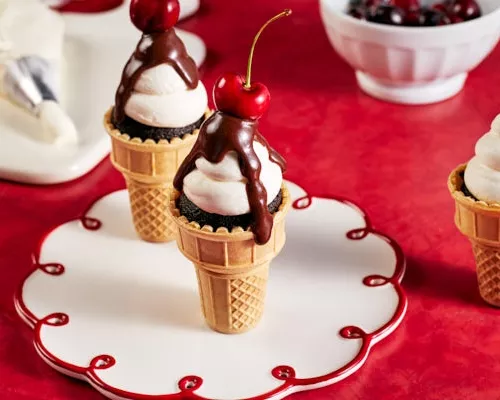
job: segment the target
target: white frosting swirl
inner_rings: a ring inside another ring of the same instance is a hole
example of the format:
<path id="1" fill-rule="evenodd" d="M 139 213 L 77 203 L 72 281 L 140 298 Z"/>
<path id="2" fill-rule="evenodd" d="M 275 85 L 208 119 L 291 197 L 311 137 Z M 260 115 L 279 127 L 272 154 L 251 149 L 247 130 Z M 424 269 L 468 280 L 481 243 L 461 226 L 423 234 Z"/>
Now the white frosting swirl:
<path id="1" fill-rule="evenodd" d="M 478 140 L 475 147 L 475 156 L 469 162 L 465 171 L 464 178 L 465 183 L 468 189 L 477 199 L 485 201 L 489 203 L 500 203 L 500 114 L 493 122 L 491 126 L 491 130 Z"/>
<path id="2" fill-rule="evenodd" d="M 232 216 L 250 213 L 250 207 L 246 190 L 247 179 L 241 173 L 236 152 L 229 152 L 222 161 L 216 164 L 211 163 L 204 158 L 196 159 L 196 168 L 184 178 L 183 190 L 188 199 L 204 211 L 221 215 Z M 270 160 L 267 148 L 255 140 L 253 146 L 261 164 L 260 179 L 267 192 L 267 204 L 271 203 L 279 193 L 282 183 L 282 171 L 279 165 Z"/>
<path id="3" fill-rule="evenodd" d="M 177 128 L 189 125 L 199 120 L 206 110 L 208 102 L 207 93 L 203 83 L 199 81 L 198 86 L 192 90 L 188 88 L 186 84 L 173 67 L 167 64 L 162 64 L 145 71 L 138 80 L 130 97 L 125 107 L 125 113 L 131 118 L 145 125 L 156 127 Z M 127 73 L 131 73 L 139 66 L 132 62 Z"/>

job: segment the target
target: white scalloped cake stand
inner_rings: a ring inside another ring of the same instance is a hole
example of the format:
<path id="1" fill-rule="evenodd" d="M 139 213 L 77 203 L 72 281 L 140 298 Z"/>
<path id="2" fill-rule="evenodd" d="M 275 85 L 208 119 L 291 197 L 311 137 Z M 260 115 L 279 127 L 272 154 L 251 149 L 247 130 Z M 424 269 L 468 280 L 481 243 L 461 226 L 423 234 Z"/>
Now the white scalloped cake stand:
<path id="1" fill-rule="evenodd" d="M 28 116 L 21 110 L 0 99 L 0 178 L 27 183 L 42 184 L 53 184 L 69 181 L 83 176 L 98 164 L 110 151 L 110 141 L 105 132 L 102 121 L 105 112 L 114 102 L 114 95 L 124 66 L 140 37 L 140 33 L 132 25 L 127 13 L 129 5 L 125 4 L 118 9 L 100 14 L 68 14 L 63 16 L 66 22 L 65 63 L 61 100 L 76 125 L 80 140 L 77 145 L 58 147 L 38 141 L 39 124 L 36 119 Z M 206 57 L 206 48 L 202 40 L 197 36 L 188 32 L 177 30 L 188 50 L 199 66 Z"/>
<path id="2" fill-rule="evenodd" d="M 287 218 L 287 243 L 282 253 L 272 263 L 265 314 L 258 328 L 246 334 L 229 336 L 213 332 L 205 326 L 199 305 L 194 267 L 178 253 L 175 243 L 151 244 L 137 240 L 129 212 L 128 197 L 125 191 L 115 192 L 101 199 L 81 218 L 58 227 L 46 236 L 34 258 L 35 270 L 23 283 L 16 296 L 16 308 L 24 320 L 35 330 L 35 349 L 48 364 L 62 373 L 85 380 L 110 399 L 146 399 L 150 400 L 183 399 L 281 399 L 291 393 L 330 385 L 347 377 L 362 366 L 373 346 L 392 332 L 403 319 L 407 302 L 400 284 L 405 268 L 404 256 L 395 242 L 372 228 L 370 221 L 357 207 L 346 201 L 309 197 L 299 186 L 289 183 L 294 205 Z"/>

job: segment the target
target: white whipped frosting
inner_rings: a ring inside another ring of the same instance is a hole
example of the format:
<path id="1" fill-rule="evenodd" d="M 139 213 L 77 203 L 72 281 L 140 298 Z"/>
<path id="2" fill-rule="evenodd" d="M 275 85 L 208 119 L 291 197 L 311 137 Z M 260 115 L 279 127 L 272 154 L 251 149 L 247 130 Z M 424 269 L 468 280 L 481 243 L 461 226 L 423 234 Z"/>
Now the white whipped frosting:
<path id="1" fill-rule="evenodd" d="M 475 156 L 469 162 L 465 171 L 464 177 L 465 183 L 469 191 L 478 199 L 491 203 L 495 202 L 500 204 L 500 114 L 493 122 L 491 126 L 491 130 L 478 140 L 475 147 Z"/>
<path id="2" fill-rule="evenodd" d="M 229 152 L 222 161 L 216 164 L 211 163 L 202 157 L 196 160 L 196 169 L 186 176 L 183 183 L 183 190 L 188 199 L 204 211 L 221 215 L 230 216 L 242 215 L 250 212 L 250 207 L 246 190 L 247 179 L 241 173 L 236 152 Z M 282 183 L 282 171 L 279 165 L 270 160 L 267 148 L 255 140 L 253 146 L 261 164 L 260 179 L 267 192 L 267 204 L 271 203 L 279 193 Z"/>
<path id="3" fill-rule="evenodd" d="M 132 94 L 125 107 L 125 113 L 131 118 L 145 125 L 159 127 L 177 128 L 189 125 L 199 120 L 206 110 L 208 102 L 206 89 L 200 80 L 196 89 L 190 90 L 184 81 L 171 65 L 163 64 L 156 67 L 146 70 L 137 81 Z M 128 66 L 132 70 L 138 66 L 132 63 Z"/>

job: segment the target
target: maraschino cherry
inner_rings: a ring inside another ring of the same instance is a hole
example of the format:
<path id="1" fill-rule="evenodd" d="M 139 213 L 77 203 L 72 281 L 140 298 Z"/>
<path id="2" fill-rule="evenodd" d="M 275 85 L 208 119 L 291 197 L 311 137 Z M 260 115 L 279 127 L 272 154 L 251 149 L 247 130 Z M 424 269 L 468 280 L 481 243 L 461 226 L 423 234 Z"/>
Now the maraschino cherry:
<path id="1" fill-rule="evenodd" d="M 477 18 L 481 16 L 481 10 L 479 6 L 475 0 L 454 0 L 449 2 L 449 13 L 455 15 L 464 20 L 469 20 Z"/>
<path id="2" fill-rule="evenodd" d="M 428 27 L 447 25 L 451 24 L 451 21 L 448 15 L 435 9 L 425 8 L 420 11 L 423 17 L 423 21 L 422 26 L 430 26 Z"/>
<path id="3" fill-rule="evenodd" d="M 418 10 L 420 7 L 420 0 L 393 0 L 393 5 L 394 5 L 401 8 L 406 11 L 411 11 Z"/>
<path id="4" fill-rule="evenodd" d="M 402 8 L 390 5 L 382 5 L 375 8 L 373 12 L 368 15 L 368 21 L 375 22 L 382 24 L 395 25 L 402 25 L 404 21 L 405 16 L 405 12 Z"/>
<path id="5" fill-rule="evenodd" d="M 436 26 L 454 24 L 478 18 L 483 14 L 477 0 L 437 0 L 432 4 L 422 5 L 420 0 L 349 0 L 347 10 L 347 14 L 358 19 L 364 19 L 373 22 L 392 25 L 402 25 L 415 27 Z"/>
<path id="6" fill-rule="evenodd" d="M 446 14 L 448 13 L 448 7 L 446 4 L 442 3 L 437 3 L 431 6 L 432 9 Z"/>
<path id="7" fill-rule="evenodd" d="M 374 7 L 385 5 L 391 5 L 391 0 L 364 0 L 364 5 L 369 8 Z"/>
<path id="8" fill-rule="evenodd" d="M 215 83 L 213 94 L 215 104 L 218 110 L 242 119 L 258 120 L 267 110 L 270 102 L 270 94 L 268 88 L 261 83 L 251 83 L 251 77 L 253 57 L 256 44 L 261 34 L 269 24 L 283 17 L 291 15 L 292 11 L 288 8 L 265 23 L 254 38 L 249 55 L 246 78 L 238 74 L 230 73 L 223 74 Z"/>
<path id="9" fill-rule="evenodd" d="M 134 25 L 145 34 L 159 33 L 164 32 L 175 26 L 179 18 L 180 12 L 179 0 L 132 0 L 130 7 L 130 16 Z"/>

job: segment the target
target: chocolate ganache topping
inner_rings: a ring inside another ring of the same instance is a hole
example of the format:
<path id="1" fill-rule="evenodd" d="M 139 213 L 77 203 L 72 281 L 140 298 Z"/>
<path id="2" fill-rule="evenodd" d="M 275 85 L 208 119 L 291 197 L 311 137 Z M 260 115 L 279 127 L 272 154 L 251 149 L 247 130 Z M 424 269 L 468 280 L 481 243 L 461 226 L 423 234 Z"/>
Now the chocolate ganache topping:
<path id="1" fill-rule="evenodd" d="M 228 152 L 234 151 L 237 155 L 242 175 L 247 179 L 246 190 L 253 219 L 252 229 L 257 244 L 264 244 L 269 241 L 273 226 L 273 217 L 268 209 L 267 200 L 267 191 L 260 180 L 261 164 L 253 148 L 253 142 L 257 141 L 268 149 L 270 160 L 279 165 L 282 171 L 286 171 L 286 162 L 279 153 L 272 149 L 266 140 L 258 131 L 258 121 L 242 119 L 217 111 L 202 125 L 197 141 L 192 150 L 181 165 L 174 179 L 174 186 L 177 190 L 182 191 L 184 178 L 196 168 L 195 161 L 202 156 L 212 163 L 218 163 L 222 161 Z"/>
<path id="2" fill-rule="evenodd" d="M 181 77 L 190 89 L 195 89 L 198 85 L 198 70 L 195 62 L 188 54 L 184 44 L 176 34 L 173 28 L 164 32 L 147 34 L 144 33 L 133 54 L 125 66 L 122 76 L 121 81 L 115 96 L 114 122 L 122 122 L 125 118 L 125 107 L 131 95 L 138 80 L 143 72 L 149 69 L 165 63 L 171 65 Z"/>

